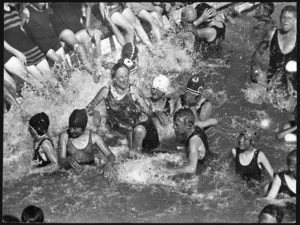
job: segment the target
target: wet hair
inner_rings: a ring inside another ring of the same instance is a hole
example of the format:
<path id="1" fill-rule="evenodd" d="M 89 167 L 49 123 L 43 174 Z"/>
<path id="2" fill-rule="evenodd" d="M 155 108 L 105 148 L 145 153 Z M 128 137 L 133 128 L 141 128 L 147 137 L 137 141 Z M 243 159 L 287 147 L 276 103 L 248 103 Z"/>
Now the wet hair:
<path id="1" fill-rule="evenodd" d="M 195 8 L 197 12 L 197 18 L 201 17 L 202 15 L 206 9 L 210 9 L 213 7 L 206 3 L 201 3 L 199 4 L 195 7 Z"/>
<path id="2" fill-rule="evenodd" d="M 291 5 L 286 5 L 288 6 L 285 6 L 282 10 L 280 15 L 282 15 L 287 12 L 289 12 L 293 13 L 296 18 L 297 16 L 297 8 L 295 6 Z"/>
<path id="3" fill-rule="evenodd" d="M 273 2 L 262 2 L 261 4 L 265 5 L 264 6 L 264 11 L 265 9 L 267 13 L 270 17 L 271 14 L 273 14 L 274 10 L 275 7 Z"/>
<path id="4" fill-rule="evenodd" d="M 44 222 L 44 215 L 42 209 L 38 207 L 33 205 L 28 205 L 23 211 L 21 217 L 21 221 L 24 222 Z"/>
<path id="5" fill-rule="evenodd" d="M 114 65 L 111 70 L 111 73 L 112 79 L 115 78 L 115 77 L 117 70 L 123 67 L 127 69 L 128 71 L 128 73 L 130 73 L 130 69 L 127 67 L 129 66 L 127 66 L 123 63 L 119 61 L 119 62 Z"/>
<path id="6" fill-rule="evenodd" d="M 195 121 L 195 117 L 194 114 L 191 109 L 187 108 L 182 108 L 175 112 L 175 113 L 173 117 L 173 121 L 175 121 L 180 118 L 184 118 L 185 125 L 186 124 L 191 124 L 193 125 Z"/>
<path id="7" fill-rule="evenodd" d="M 3 215 L 2 218 L 2 222 L 20 222 L 20 221 L 16 216 L 10 215 Z"/>
<path id="8" fill-rule="evenodd" d="M 274 204 L 270 204 L 266 206 L 265 206 L 261 212 L 260 214 L 260 218 L 263 213 L 268 214 L 275 218 L 276 218 L 277 222 L 280 223 L 281 223 L 282 219 L 283 219 L 284 213 L 279 206 L 273 205 Z"/>
<path id="9" fill-rule="evenodd" d="M 85 130 L 88 120 L 87 114 L 85 110 L 86 109 L 75 109 L 71 114 L 69 118 L 69 127 L 79 127 L 83 129 L 81 130 Z"/>
<path id="10" fill-rule="evenodd" d="M 48 115 L 43 112 L 36 114 L 30 118 L 29 123 L 30 126 L 36 131 L 39 136 L 43 135 L 47 133 L 48 129 L 50 123 Z"/>
<path id="11" fill-rule="evenodd" d="M 297 161 L 297 151 L 296 149 L 291 151 L 290 151 L 287 156 L 287 165 L 294 165 Z"/>

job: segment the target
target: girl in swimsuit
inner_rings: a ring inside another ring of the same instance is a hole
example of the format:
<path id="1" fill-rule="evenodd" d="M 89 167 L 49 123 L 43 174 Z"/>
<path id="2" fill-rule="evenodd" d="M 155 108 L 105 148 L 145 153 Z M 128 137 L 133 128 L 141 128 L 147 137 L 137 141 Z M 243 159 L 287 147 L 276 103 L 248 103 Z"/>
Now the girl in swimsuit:
<path id="1" fill-rule="evenodd" d="M 29 173 L 50 173 L 54 171 L 58 168 L 58 159 L 57 154 L 54 148 L 54 145 L 47 132 L 48 132 L 49 122 L 50 124 L 49 118 L 43 111 L 33 116 L 29 121 L 29 126 L 28 130 L 34 140 L 33 144 L 34 148 L 33 157 L 33 169 Z"/>

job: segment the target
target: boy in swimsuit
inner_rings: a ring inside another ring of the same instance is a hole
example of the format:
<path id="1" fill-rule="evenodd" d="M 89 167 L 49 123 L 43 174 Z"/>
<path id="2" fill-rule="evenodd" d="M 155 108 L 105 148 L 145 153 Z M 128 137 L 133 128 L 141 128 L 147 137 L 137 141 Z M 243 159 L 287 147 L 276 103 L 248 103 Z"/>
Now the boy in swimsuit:
<path id="1" fill-rule="evenodd" d="M 271 188 L 268 193 L 267 197 L 274 198 L 275 198 L 280 194 L 285 194 L 289 196 L 290 197 L 296 197 L 296 186 L 297 166 L 297 150 L 290 151 L 287 157 L 287 165 L 288 169 L 287 171 L 283 171 L 277 174 L 271 184 Z"/>
<path id="2" fill-rule="evenodd" d="M 213 158 L 213 154 L 209 149 L 207 137 L 204 131 L 200 127 L 194 126 L 195 118 L 194 114 L 191 110 L 187 108 L 183 108 L 178 110 L 174 115 L 173 121 L 174 125 L 173 126 L 175 131 L 176 137 L 180 138 L 185 140 L 185 145 L 187 152 L 188 164 L 175 168 L 167 168 L 167 172 L 168 171 L 172 173 L 183 174 L 192 174 L 199 173 L 204 166 L 206 166 L 207 161 L 211 158 Z"/>
<path id="3" fill-rule="evenodd" d="M 284 213 L 279 206 L 271 204 L 265 206 L 261 212 L 260 213 L 258 217 L 258 223 L 281 223 L 282 219 L 283 219 Z"/>
<path id="4" fill-rule="evenodd" d="M 194 114 L 195 118 L 195 125 L 200 127 L 205 130 L 206 130 L 210 127 L 217 124 L 217 120 L 213 118 L 210 118 L 212 110 L 212 104 L 208 99 L 204 98 L 203 93 L 204 83 L 200 75 L 198 73 L 197 75 L 193 75 L 188 81 L 186 91 L 184 95 L 179 96 L 179 100 L 178 98 L 175 108 L 175 111 L 180 108 L 187 108 L 191 109 Z"/>
<path id="5" fill-rule="evenodd" d="M 34 148 L 33 163 L 34 168 L 29 173 L 50 173 L 58 169 L 58 159 L 57 154 L 52 141 L 49 137 L 47 131 L 48 133 L 49 122 L 50 124 L 49 118 L 43 111 L 33 116 L 29 121 L 29 126 L 28 130 L 34 140 L 33 144 Z"/>
<path id="6" fill-rule="evenodd" d="M 259 139 L 259 132 L 249 125 L 241 131 L 238 138 L 238 147 L 232 149 L 231 154 L 233 157 L 235 164 L 235 169 L 237 173 L 241 175 L 243 179 L 249 181 L 253 179 L 259 181 L 262 177 L 261 171 L 263 167 L 267 172 L 271 179 L 273 179 L 274 171 L 265 154 L 261 151 L 256 149 L 255 146 Z"/>
<path id="7" fill-rule="evenodd" d="M 115 161 L 115 156 L 107 146 L 100 135 L 85 128 L 89 119 L 88 118 L 85 109 L 75 109 L 71 114 L 69 118 L 69 128 L 66 130 L 61 132 L 59 136 L 59 145 L 60 149 L 59 156 L 59 162 L 61 166 L 67 169 L 71 167 L 78 168 L 82 165 L 88 165 L 95 164 L 94 155 L 94 145 L 96 145 L 107 159 L 106 163 L 104 165 L 103 170 L 105 176 L 110 174 Z"/>

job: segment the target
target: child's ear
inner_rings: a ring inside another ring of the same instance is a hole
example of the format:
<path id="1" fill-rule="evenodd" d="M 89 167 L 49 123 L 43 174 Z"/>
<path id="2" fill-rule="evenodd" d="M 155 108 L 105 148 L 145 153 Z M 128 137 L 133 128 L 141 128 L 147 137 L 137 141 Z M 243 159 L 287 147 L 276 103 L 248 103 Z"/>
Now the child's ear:
<path id="1" fill-rule="evenodd" d="M 290 165 L 288 166 L 290 171 L 294 171 L 295 168 L 294 165 Z"/>

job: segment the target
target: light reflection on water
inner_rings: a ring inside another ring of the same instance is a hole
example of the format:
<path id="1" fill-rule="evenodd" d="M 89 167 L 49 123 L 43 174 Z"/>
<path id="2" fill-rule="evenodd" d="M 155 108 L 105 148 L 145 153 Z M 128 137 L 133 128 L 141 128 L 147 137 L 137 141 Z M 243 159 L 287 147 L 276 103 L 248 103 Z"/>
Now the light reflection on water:
<path id="1" fill-rule="evenodd" d="M 162 72 L 170 77 L 175 90 L 183 91 L 189 76 L 200 71 L 204 74 L 206 95 L 214 104 L 213 116 L 219 120 L 219 124 L 208 133 L 210 148 L 219 155 L 219 159 L 199 176 L 180 176 L 173 178 L 165 176 L 157 166 L 171 162 L 178 165 L 183 164 L 181 152 L 176 152 L 176 142 L 172 143 L 173 133 L 171 124 L 167 129 L 158 128 L 163 148 L 168 148 L 174 154 L 159 154 L 151 158 L 137 154 L 128 158 L 129 153 L 126 147 L 118 147 L 106 136 L 112 150 L 121 164 L 115 178 L 104 178 L 96 168 L 86 167 L 79 171 L 58 171 L 51 175 L 37 176 L 27 175 L 30 165 L 30 149 L 32 149 L 32 141 L 27 131 L 27 122 L 29 118 L 18 116 L 21 112 L 14 108 L 4 116 L 3 189 L 3 213 L 19 215 L 24 207 L 30 204 L 37 205 L 43 209 L 47 222 L 190 222 L 256 222 L 257 215 L 266 203 L 262 196 L 262 187 L 251 189 L 236 176 L 233 170 L 223 161 L 236 144 L 237 133 L 249 122 L 258 127 L 262 119 L 268 118 L 272 121 L 269 128 L 264 130 L 258 148 L 264 151 L 276 171 L 285 168 L 286 153 L 293 148 L 275 139 L 275 135 L 285 118 L 287 113 L 279 111 L 277 106 L 256 98 L 249 99 L 251 94 L 257 94 L 258 90 L 248 86 L 250 57 L 258 40 L 257 36 L 251 36 L 250 28 L 252 24 L 251 20 L 237 20 L 237 25 L 227 24 L 226 40 L 220 57 L 201 62 L 197 56 L 189 56 L 182 50 L 172 45 L 166 40 L 163 46 L 162 56 L 151 56 L 141 45 L 139 57 L 142 90 L 149 90 L 153 77 Z M 73 109 L 85 107 L 101 87 L 109 81 L 109 73 L 98 65 L 103 77 L 99 84 L 94 84 L 92 78 L 83 71 L 75 71 L 70 75 L 63 72 L 59 74 L 67 85 L 66 96 L 44 93 L 39 96 L 29 88 L 24 88 L 22 105 L 30 115 L 43 111 L 50 116 L 50 131 L 56 145 L 58 132 L 67 127 L 68 118 Z M 116 52 L 107 60 L 116 61 L 120 53 Z M 88 128 L 96 131 L 90 118 Z"/>

